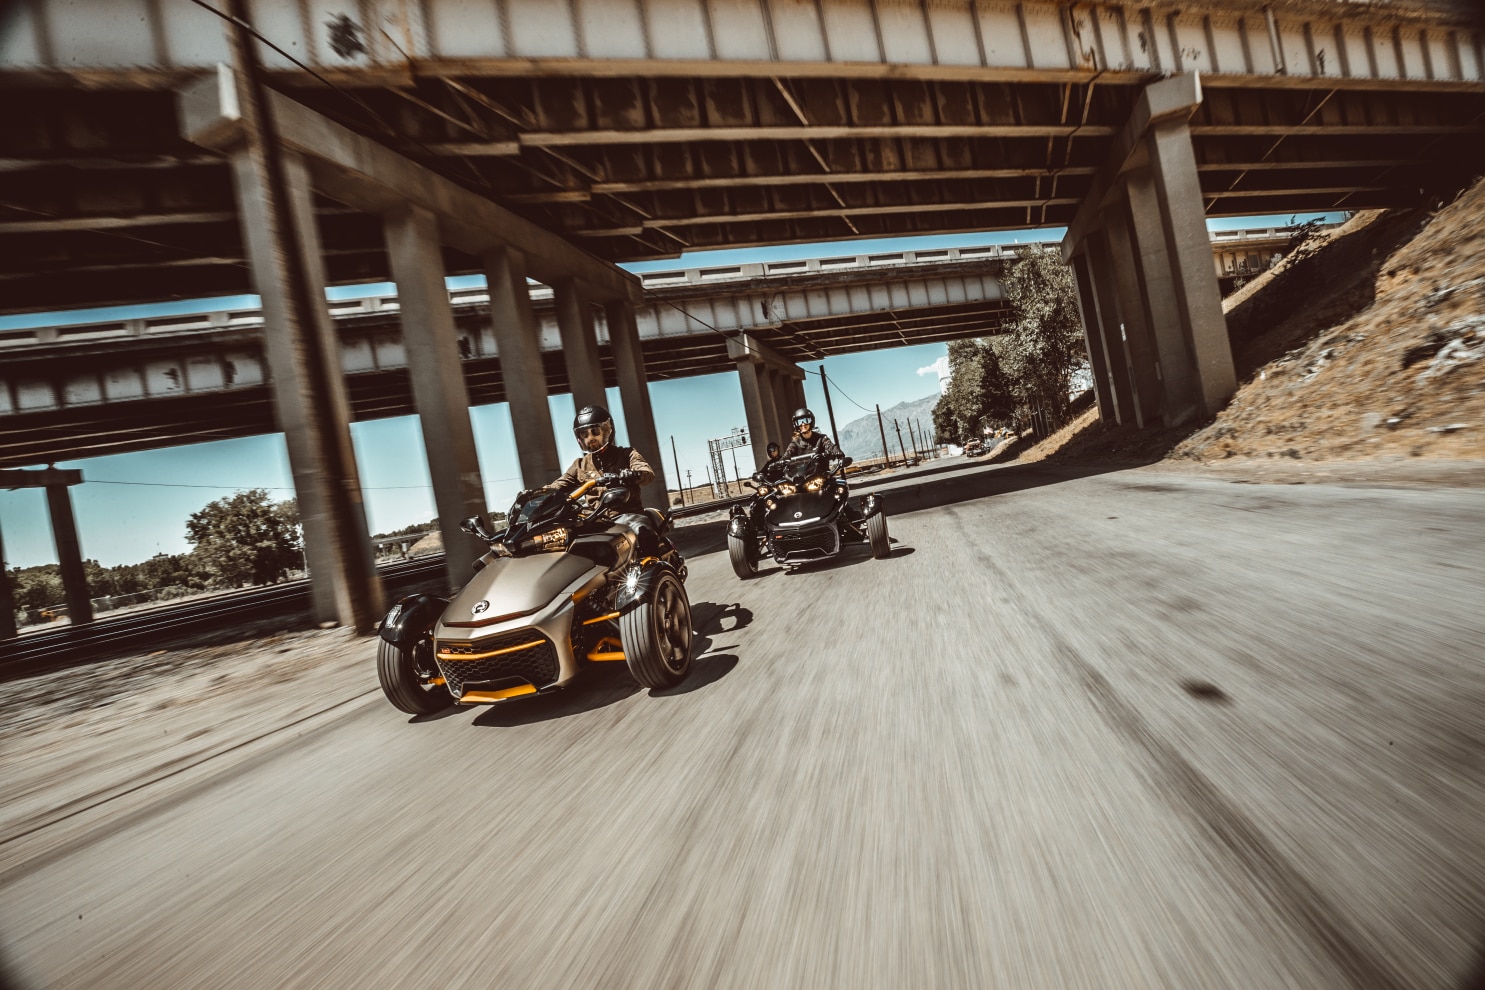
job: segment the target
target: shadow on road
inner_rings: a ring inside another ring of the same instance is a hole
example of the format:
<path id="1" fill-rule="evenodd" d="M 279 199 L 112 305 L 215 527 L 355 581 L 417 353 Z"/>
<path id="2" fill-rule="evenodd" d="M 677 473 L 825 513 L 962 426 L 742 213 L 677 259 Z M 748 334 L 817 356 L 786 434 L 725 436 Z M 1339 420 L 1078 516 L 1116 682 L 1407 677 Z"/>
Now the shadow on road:
<path id="1" fill-rule="evenodd" d="M 656 698 L 667 698 L 691 693 L 718 681 L 732 671 L 740 661 L 736 655 L 728 653 L 710 655 L 694 660 L 691 672 L 681 683 L 671 688 L 651 691 L 649 696 Z"/>

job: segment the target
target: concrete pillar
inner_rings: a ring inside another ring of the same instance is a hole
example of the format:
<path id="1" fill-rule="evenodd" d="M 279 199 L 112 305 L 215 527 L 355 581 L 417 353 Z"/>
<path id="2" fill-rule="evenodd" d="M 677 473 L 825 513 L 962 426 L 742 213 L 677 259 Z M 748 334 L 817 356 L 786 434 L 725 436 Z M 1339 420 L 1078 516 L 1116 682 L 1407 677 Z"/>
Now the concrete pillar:
<path id="1" fill-rule="evenodd" d="M 459 528 L 461 520 L 485 512 L 486 503 L 469 413 L 468 395 L 458 345 L 458 335 L 448 297 L 437 222 L 432 212 L 409 204 L 385 218 L 385 237 L 392 278 L 397 284 L 403 334 L 414 403 L 419 415 L 445 555 L 446 572 L 451 590 L 464 586 L 473 572 L 473 564 L 485 549 Z"/>
<path id="2" fill-rule="evenodd" d="M 0 640 L 12 639 L 19 634 L 15 618 L 15 600 L 8 573 L 8 568 L 4 557 L 3 536 L 0 536 Z"/>
<path id="3" fill-rule="evenodd" d="M 308 175 L 300 156 L 280 151 L 285 175 L 286 203 L 272 197 L 262 156 L 246 147 L 231 155 L 238 209 L 255 289 L 260 296 L 264 322 L 264 349 L 271 377 L 277 426 L 284 431 L 311 581 L 311 607 L 315 621 L 345 623 L 364 633 L 381 617 L 383 603 L 362 501 L 359 477 L 349 430 L 350 415 L 342 368 L 340 346 L 324 295 L 325 276 Z M 291 229 L 300 270 L 294 271 L 286 250 Z"/>
<path id="4" fill-rule="evenodd" d="M 1085 343 L 1089 356 L 1091 373 L 1100 419 L 1107 423 L 1117 421 L 1108 373 L 1108 366 L 1103 347 L 1103 331 L 1091 273 L 1085 251 L 1076 255 L 1071 259 L 1077 291 L 1077 301 L 1085 332 Z"/>
<path id="5" fill-rule="evenodd" d="M 769 411 L 772 407 L 764 367 L 756 362 L 744 359 L 736 361 L 750 438 L 754 457 L 754 470 L 759 470 L 767 461 L 767 445 L 770 439 L 778 439 L 769 433 L 774 428 Z"/>
<path id="6" fill-rule="evenodd" d="M 59 566 L 70 623 L 75 625 L 93 622 L 91 598 L 83 565 L 81 551 L 68 486 L 64 484 L 48 484 L 45 489 L 53 538 L 58 556 Z"/>
<path id="7" fill-rule="evenodd" d="M 503 386 L 511 417 L 523 487 L 534 488 L 547 484 L 561 474 L 563 468 L 555 439 L 549 404 L 546 373 L 540 348 L 539 327 L 530 298 L 523 255 L 512 247 L 487 254 L 483 260 L 490 297 L 491 320 L 500 363 Z"/>
<path id="8" fill-rule="evenodd" d="M 1139 271 L 1135 261 L 1135 250 L 1125 210 L 1120 203 L 1104 213 L 1104 226 L 1120 315 L 1125 358 L 1130 375 L 1135 423 L 1141 428 L 1157 425 L 1162 418 L 1162 395 L 1158 358 L 1150 330 Z"/>
<path id="9" fill-rule="evenodd" d="M 1168 425 L 1177 425 L 1194 419 L 1203 408 L 1195 364 L 1182 319 L 1159 201 L 1152 173 L 1146 168 L 1126 173 L 1124 184 L 1130 229 L 1161 374 L 1163 420 Z"/>
<path id="10" fill-rule="evenodd" d="M 1085 245 L 1099 315 L 1100 333 L 1100 344 L 1107 367 L 1114 411 L 1114 421 L 1122 425 L 1135 423 L 1132 386 L 1121 334 L 1122 317 L 1114 284 L 1115 280 L 1108 242 L 1102 231 L 1094 231 L 1088 235 Z"/>
<path id="11" fill-rule="evenodd" d="M 575 410 L 590 405 L 607 406 L 599 351 L 596 337 L 592 303 L 583 287 L 573 279 L 563 279 L 552 286 L 565 363 Z"/>
<path id="12" fill-rule="evenodd" d="M 1217 278 L 1210 264 L 1210 237 L 1206 228 L 1202 194 L 1187 120 L 1183 118 L 1157 123 L 1145 137 L 1150 166 L 1157 189 L 1178 310 L 1194 358 L 1197 382 L 1205 416 L 1214 416 L 1237 390 L 1235 372 Z"/>
<path id="13" fill-rule="evenodd" d="M 628 445 L 638 449 L 655 470 L 655 480 L 641 491 L 646 505 L 661 507 L 666 505 L 666 484 L 662 453 L 658 441 L 639 336 L 632 306 L 627 301 L 615 300 L 605 304 L 605 317 L 627 431 Z"/>

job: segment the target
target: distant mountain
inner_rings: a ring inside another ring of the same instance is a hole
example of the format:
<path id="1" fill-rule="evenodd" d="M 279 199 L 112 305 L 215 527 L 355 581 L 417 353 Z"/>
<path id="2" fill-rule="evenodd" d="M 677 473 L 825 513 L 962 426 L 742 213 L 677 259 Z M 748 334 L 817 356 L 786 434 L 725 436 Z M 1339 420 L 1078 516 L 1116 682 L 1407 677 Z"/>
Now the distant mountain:
<path id="1" fill-rule="evenodd" d="M 933 410 L 941 395 L 936 390 L 932 395 L 913 401 L 900 403 L 881 410 L 881 424 L 885 429 L 889 446 L 894 457 L 899 455 L 898 433 L 894 428 L 894 418 L 900 426 L 902 443 L 909 452 L 913 446 L 907 423 L 912 420 L 914 432 L 920 426 L 931 435 Z M 881 429 L 874 411 L 843 425 L 836 441 L 845 453 L 854 458 L 864 459 L 882 456 Z M 828 430 L 828 421 L 821 424 Z"/>

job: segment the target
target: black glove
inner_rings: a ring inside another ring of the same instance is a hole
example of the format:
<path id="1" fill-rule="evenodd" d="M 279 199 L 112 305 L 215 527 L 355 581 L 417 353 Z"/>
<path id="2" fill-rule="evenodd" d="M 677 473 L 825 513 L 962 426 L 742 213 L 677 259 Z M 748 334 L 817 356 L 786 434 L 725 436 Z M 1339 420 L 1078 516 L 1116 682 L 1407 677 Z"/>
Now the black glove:
<path id="1" fill-rule="evenodd" d="M 516 500 L 518 501 L 524 501 L 538 493 L 542 489 L 525 489 L 518 493 Z"/>
<path id="2" fill-rule="evenodd" d="M 619 484 L 624 485 L 637 485 L 640 477 L 639 473 L 631 469 L 623 469 L 617 473 L 615 477 Z"/>

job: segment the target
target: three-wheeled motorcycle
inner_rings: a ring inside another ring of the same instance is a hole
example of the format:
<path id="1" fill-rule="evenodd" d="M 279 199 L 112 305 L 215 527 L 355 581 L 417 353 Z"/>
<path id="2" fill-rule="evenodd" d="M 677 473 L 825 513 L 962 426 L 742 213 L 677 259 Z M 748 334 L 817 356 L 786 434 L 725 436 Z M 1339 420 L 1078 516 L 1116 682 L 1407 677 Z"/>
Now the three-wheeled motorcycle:
<path id="1" fill-rule="evenodd" d="M 748 484 L 755 490 L 751 501 L 731 507 L 728 530 L 728 555 L 735 574 L 744 579 L 754 576 L 762 559 L 770 558 L 786 569 L 836 556 L 845 544 L 869 543 L 873 558 L 885 558 L 891 553 L 883 498 L 874 492 L 864 497 L 859 511 L 852 505 L 843 469 L 851 463 L 850 457 L 831 459 L 821 454 L 804 454 L 774 464 L 771 475 L 756 474 Z"/>
<path id="2" fill-rule="evenodd" d="M 454 704 L 488 704 L 563 688 L 590 662 L 625 662 L 635 680 L 652 690 L 674 686 L 690 671 L 693 634 L 684 559 L 665 536 L 672 524 L 664 510 L 646 509 L 642 525 L 614 513 L 627 496 L 617 475 L 605 475 L 568 493 L 543 490 L 522 494 L 511 507 L 506 530 L 491 535 L 480 516 L 464 520 L 461 528 L 489 545 L 473 578 L 451 599 L 419 594 L 400 600 L 381 622 L 377 674 L 386 697 L 396 708 L 411 714 L 431 714 Z M 599 499 L 584 498 L 596 484 L 608 488 Z"/>

